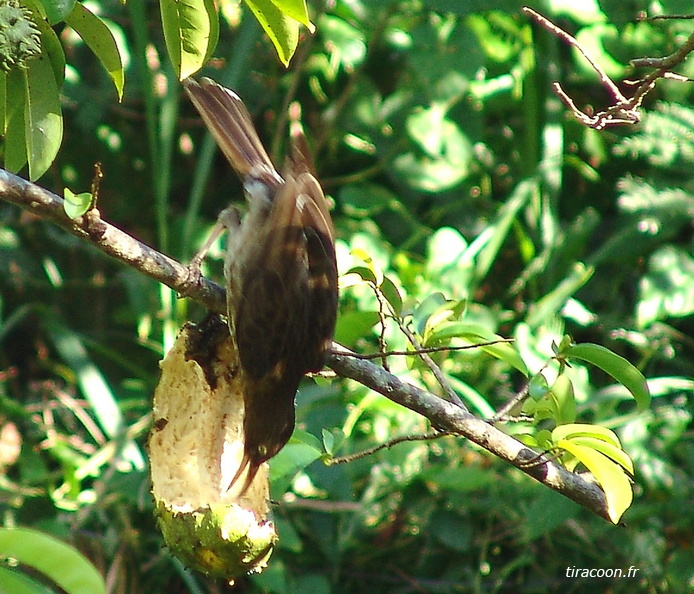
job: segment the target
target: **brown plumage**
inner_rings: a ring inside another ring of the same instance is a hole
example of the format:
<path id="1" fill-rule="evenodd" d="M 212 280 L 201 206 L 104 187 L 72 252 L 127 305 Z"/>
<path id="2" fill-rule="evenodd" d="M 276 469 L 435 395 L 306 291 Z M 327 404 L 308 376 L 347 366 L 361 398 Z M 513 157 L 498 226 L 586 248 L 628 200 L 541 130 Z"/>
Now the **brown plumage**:
<path id="1" fill-rule="evenodd" d="M 227 213 L 222 221 L 229 229 L 229 242 L 225 265 L 229 326 L 238 351 L 241 368 L 246 377 L 243 460 L 231 483 L 236 481 L 248 470 L 241 494 L 247 489 L 261 464 L 278 453 L 292 435 L 295 421 L 294 400 L 299 383 L 304 374 L 322 369 L 332 339 L 337 311 L 337 278 L 333 228 L 322 189 L 310 169 L 302 137 L 297 137 L 281 175 L 277 172 L 259 139 L 247 109 L 236 94 L 209 79 L 202 79 L 201 83 L 186 78 L 185 89 L 226 157 L 242 179 L 250 211 L 239 226 L 238 217 Z"/>

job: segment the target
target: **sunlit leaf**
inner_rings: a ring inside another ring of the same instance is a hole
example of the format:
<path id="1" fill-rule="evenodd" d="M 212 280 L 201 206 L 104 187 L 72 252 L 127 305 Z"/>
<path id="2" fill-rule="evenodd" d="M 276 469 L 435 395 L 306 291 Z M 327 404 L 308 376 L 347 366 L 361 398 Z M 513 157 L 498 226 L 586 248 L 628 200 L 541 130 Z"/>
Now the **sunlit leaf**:
<path id="1" fill-rule="evenodd" d="M 636 401 L 638 410 L 646 410 L 650 405 L 650 393 L 645 378 L 638 369 L 621 356 L 600 345 L 588 343 L 583 343 L 570 346 L 562 352 L 569 359 L 573 358 L 588 362 L 598 367 L 607 373 L 629 390 Z"/>
<path id="2" fill-rule="evenodd" d="M 119 100 L 122 100 L 124 81 L 124 70 L 120 52 L 112 33 L 103 21 L 91 12 L 81 3 L 76 3 L 73 10 L 66 20 L 67 24 L 72 27 L 101 62 L 111 78 L 116 88 Z"/>
<path id="3" fill-rule="evenodd" d="M 585 437 L 577 436 L 570 439 L 573 443 L 594 449 L 600 452 L 619 464 L 632 475 L 634 474 L 634 468 L 632 460 L 626 452 L 613 444 L 601 439 L 593 437 Z"/>
<path id="4" fill-rule="evenodd" d="M 556 446 L 565 450 L 574 456 L 593 474 L 605 493 L 609 517 L 614 524 L 618 523 L 623 514 L 630 506 L 633 500 L 633 493 L 629 479 L 621 466 L 600 452 L 590 447 L 580 445 L 570 440 L 560 440 Z"/>
<path id="5" fill-rule="evenodd" d="M 280 61 L 287 67 L 295 51 L 298 43 L 299 29 L 299 22 L 284 12 L 271 0 L 244 0 L 254 14 L 275 47 Z"/>
<path id="6" fill-rule="evenodd" d="M 105 584 L 101 576 L 90 562 L 75 549 L 56 539 L 37 531 L 25 529 L 0 529 L 0 550 L 3 556 L 14 558 L 19 562 L 33 568 L 60 586 L 63 590 L 72 594 L 98 594 L 106 592 Z"/>
<path id="7" fill-rule="evenodd" d="M 596 439 L 600 439 L 621 449 L 621 444 L 616 434 L 611 430 L 605 427 L 599 425 L 585 424 L 565 424 L 556 427 L 552 432 L 552 441 L 557 442 L 563 439 L 572 439 L 576 437 L 591 437 Z"/>
<path id="8" fill-rule="evenodd" d="M 179 78 L 184 79 L 198 71 L 209 57 L 217 43 L 219 31 L 218 15 L 213 0 L 160 0 L 160 6 L 163 30 L 167 48 Z"/>
<path id="9" fill-rule="evenodd" d="M 73 193 L 67 186 L 64 190 L 64 210 L 68 217 L 74 219 L 80 217 L 88 211 L 92 203 L 93 197 L 90 192 L 85 192 L 77 194 Z"/>

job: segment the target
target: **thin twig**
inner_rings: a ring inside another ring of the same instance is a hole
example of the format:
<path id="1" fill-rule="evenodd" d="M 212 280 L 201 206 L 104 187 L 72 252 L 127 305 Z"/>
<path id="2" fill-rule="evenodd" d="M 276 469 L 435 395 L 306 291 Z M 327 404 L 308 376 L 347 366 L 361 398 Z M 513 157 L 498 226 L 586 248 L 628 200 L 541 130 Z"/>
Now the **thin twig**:
<path id="1" fill-rule="evenodd" d="M 574 47 L 586 58 L 598 75 L 603 85 L 613 98 L 614 104 L 594 115 L 590 115 L 579 109 L 557 81 L 552 84 L 554 91 L 567 108 L 581 123 L 598 131 L 612 125 L 639 123 L 641 116 L 640 108 L 646 95 L 652 90 L 659 78 L 673 78 L 679 80 L 689 80 L 670 71 L 684 60 L 694 49 L 694 32 L 689 38 L 686 43 L 671 55 L 661 58 L 641 58 L 630 61 L 632 66 L 655 68 L 655 70 L 639 81 L 628 83 L 638 85 L 631 98 L 625 97 L 615 84 L 600 66 L 580 45 L 574 37 L 529 7 L 523 7 L 522 10 L 542 26 Z"/>
<path id="2" fill-rule="evenodd" d="M 498 344 L 513 343 L 515 339 L 501 338 L 491 341 L 481 342 L 468 345 L 458 346 L 426 347 L 419 347 L 418 349 L 409 351 L 400 351 L 396 350 L 365 354 L 353 353 L 352 356 L 359 359 L 369 360 L 382 358 L 384 356 L 409 356 L 418 355 L 424 353 L 435 353 L 440 352 L 466 350 L 495 345 Z"/>
<path id="3" fill-rule="evenodd" d="M 400 443 L 406 442 L 423 441 L 429 441 L 447 436 L 454 435 L 454 433 L 445 431 L 435 431 L 425 434 L 413 434 L 400 436 L 387 441 L 377 446 L 353 454 L 330 458 L 325 461 L 326 465 L 331 466 L 350 462 L 370 456 L 383 449 L 388 449 Z"/>

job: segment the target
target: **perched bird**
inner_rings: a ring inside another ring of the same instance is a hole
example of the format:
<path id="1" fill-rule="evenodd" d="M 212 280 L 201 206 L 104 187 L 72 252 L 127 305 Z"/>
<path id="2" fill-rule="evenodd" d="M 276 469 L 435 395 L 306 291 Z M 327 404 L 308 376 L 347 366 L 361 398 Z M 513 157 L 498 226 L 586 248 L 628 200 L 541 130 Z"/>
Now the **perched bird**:
<path id="1" fill-rule="evenodd" d="M 256 132 L 250 115 L 240 98 L 233 92 L 204 77 L 199 83 L 189 78 L 184 81 L 185 89 L 227 159 L 242 179 L 249 210 L 241 223 L 235 210 L 229 209 L 220 215 L 220 222 L 229 230 L 229 241 L 224 265 L 229 326 L 238 351 L 240 366 L 246 378 L 243 459 L 229 487 L 247 471 L 241 494 L 246 491 L 261 464 L 277 454 L 291 437 L 295 423 L 294 401 L 299 382 L 306 373 L 319 371 L 324 364 L 333 336 L 337 310 L 337 276 L 333 229 L 325 198 L 319 183 L 311 171 L 303 137 L 295 126 L 292 134 L 293 147 L 281 174 L 274 167 Z"/>

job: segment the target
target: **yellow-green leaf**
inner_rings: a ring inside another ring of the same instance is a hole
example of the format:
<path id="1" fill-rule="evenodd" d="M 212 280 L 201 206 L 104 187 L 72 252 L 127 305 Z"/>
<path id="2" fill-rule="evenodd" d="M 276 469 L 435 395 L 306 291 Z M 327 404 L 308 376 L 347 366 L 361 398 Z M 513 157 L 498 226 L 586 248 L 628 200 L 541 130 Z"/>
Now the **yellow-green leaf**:
<path id="1" fill-rule="evenodd" d="M 244 0 L 254 14 L 275 47 L 280 60 L 286 67 L 289 63 L 298 44 L 299 21 L 289 16 L 279 8 L 270 0 Z"/>
<path id="2" fill-rule="evenodd" d="M 617 524 L 623 514 L 633 501 L 633 493 L 629 479 L 622 467 L 603 454 L 590 447 L 583 446 L 569 440 L 561 440 L 556 446 L 563 449 L 571 454 L 583 464 L 594 476 L 605 493 L 606 498 L 608 515 L 613 523 Z"/>
<path id="3" fill-rule="evenodd" d="M 113 35 L 105 23 L 98 17 L 91 12 L 81 3 L 76 3 L 72 11 L 66 20 L 67 24 L 75 30 L 85 43 L 101 62 L 111 78 L 116 88 L 119 102 L 122 98 L 124 81 L 124 70 L 120 52 Z"/>
<path id="4" fill-rule="evenodd" d="M 90 192 L 84 192 L 77 194 L 73 193 L 67 186 L 64 190 L 64 202 L 63 207 L 65 212 L 69 218 L 74 219 L 79 217 L 86 213 L 92 205 L 93 197 Z"/>
<path id="5" fill-rule="evenodd" d="M 552 440 L 556 443 L 563 439 L 572 439 L 576 437 L 591 437 L 605 441 L 612 444 L 621 450 L 621 444 L 616 434 L 611 430 L 605 427 L 597 425 L 581 424 L 564 424 L 556 427 L 552 432 Z"/>
<path id="6" fill-rule="evenodd" d="M 184 79 L 198 71 L 210 57 L 218 41 L 219 29 L 218 15 L 213 0 L 160 0 L 160 9 L 165 40 L 168 52 L 180 80 Z"/>
<path id="7" fill-rule="evenodd" d="M 632 460 L 625 451 L 617 447 L 613 444 L 597 438 L 591 437 L 575 437 L 569 440 L 576 444 L 594 449 L 604 454 L 619 464 L 632 475 L 634 474 L 634 469 Z"/>
<path id="8" fill-rule="evenodd" d="M 311 22 L 308 15 L 306 0 L 271 0 L 276 7 L 290 17 L 296 20 L 308 28 L 311 33 L 314 33 L 315 27 Z"/>

